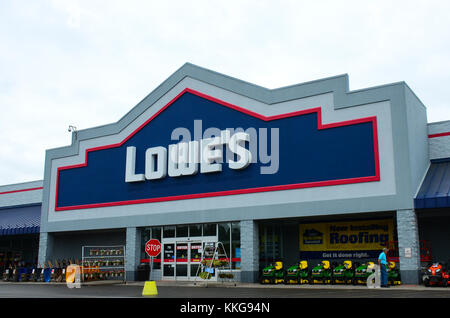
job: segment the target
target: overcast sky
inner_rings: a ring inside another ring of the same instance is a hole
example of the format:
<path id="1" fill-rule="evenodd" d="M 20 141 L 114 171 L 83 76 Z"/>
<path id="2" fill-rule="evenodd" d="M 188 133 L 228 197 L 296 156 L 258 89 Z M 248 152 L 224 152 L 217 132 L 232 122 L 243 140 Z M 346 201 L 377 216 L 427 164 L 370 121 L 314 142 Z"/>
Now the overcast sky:
<path id="1" fill-rule="evenodd" d="M 1 140 L 0 185 L 43 179 L 45 150 L 71 144 L 71 134 L 67 131 L 69 124 L 81 129 L 116 122 L 162 82 L 186 62 L 191 63 L 268 88 L 275 88 L 347 73 L 353 90 L 401 81 L 405 81 L 427 107 L 428 122 L 450 120 L 450 58 L 450 1 L 319 1 L 229 1 L 202 1 L 22 0 L 0 0 L 0 136 Z"/>

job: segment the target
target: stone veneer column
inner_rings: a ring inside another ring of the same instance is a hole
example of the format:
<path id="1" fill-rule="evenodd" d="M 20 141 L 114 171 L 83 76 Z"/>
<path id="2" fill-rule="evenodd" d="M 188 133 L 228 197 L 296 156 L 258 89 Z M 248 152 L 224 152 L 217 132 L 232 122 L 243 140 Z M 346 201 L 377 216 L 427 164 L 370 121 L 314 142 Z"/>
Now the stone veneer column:
<path id="1" fill-rule="evenodd" d="M 38 260 L 38 264 L 43 265 L 50 257 L 52 253 L 53 249 L 53 236 L 49 233 L 45 232 L 41 232 L 39 236 L 39 243 Z"/>
<path id="2" fill-rule="evenodd" d="M 257 282 L 258 278 L 259 266 L 259 247 L 258 224 L 253 220 L 244 220 L 240 222 L 240 226 L 241 254 L 241 282 Z"/>
<path id="3" fill-rule="evenodd" d="M 125 263 L 126 279 L 128 281 L 136 281 L 136 276 L 137 266 L 139 265 L 140 255 L 141 230 L 135 227 L 127 227 L 126 230 L 126 244 L 125 248 L 126 250 L 125 259 L 126 265 Z"/>
<path id="4" fill-rule="evenodd" d="M 418 229 L 418 223 L 416 214 L 414 210 L 408 210 L 398 210 L 396 214 L 397 223 L 398 243 L 401 277 L 403 284 L 419 284 L 420 264 L 420 251 Z M 411 255 L 405 255 L 406 249 L 411 249 Z"/>

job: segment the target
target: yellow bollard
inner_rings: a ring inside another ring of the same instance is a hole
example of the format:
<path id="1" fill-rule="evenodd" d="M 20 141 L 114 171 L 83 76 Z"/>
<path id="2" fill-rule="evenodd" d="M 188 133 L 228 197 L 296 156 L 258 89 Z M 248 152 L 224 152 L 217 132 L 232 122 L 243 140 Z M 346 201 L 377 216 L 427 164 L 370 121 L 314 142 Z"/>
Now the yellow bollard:
<path id="1" fill-rule="evenodd" d="M 155 296 L 159 293 L 157 293 L 157 289 L 155 281 L 146 281 L 144 287 L 142 294 L 144 296 Z"/>

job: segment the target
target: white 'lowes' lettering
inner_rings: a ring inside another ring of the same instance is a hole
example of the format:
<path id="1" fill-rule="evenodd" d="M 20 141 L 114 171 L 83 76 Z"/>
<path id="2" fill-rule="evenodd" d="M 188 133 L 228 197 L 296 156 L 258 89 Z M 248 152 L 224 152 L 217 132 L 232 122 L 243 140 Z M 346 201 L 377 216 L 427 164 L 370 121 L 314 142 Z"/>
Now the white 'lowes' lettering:
<path id="1" fill-rule="evenodd" d="M 136 156 L 136 148 L 132 146 L 127 147 L 126 156 L 125 182 L 138 182 L 146 180 L 154 180 L 163 178 L 168 175 L 171 177 L 177 177 L 196 174 L 200 169 L 200 173 L 210 173 L 222 171 L 223 153 L 222 146 L 227 145 L 230 151 L 236 155 L 238 160 L 228 159 L 228 167 L 235 170 L 244 169 L 252 162 L 252 156 L 250 151 L 245 148 L 245 143 L 250 141 L 250 134 L 243 132 L 237 132 L 231 136 L 229 130 L 222 130 L 220 137 L 206 138 L 199 141 L 192 141 L 169 145 L 168 153 L 166 148 L 161 146 L 157 147 L 148 148 L 145 153 L 145 173 L 135 174 Z"/>

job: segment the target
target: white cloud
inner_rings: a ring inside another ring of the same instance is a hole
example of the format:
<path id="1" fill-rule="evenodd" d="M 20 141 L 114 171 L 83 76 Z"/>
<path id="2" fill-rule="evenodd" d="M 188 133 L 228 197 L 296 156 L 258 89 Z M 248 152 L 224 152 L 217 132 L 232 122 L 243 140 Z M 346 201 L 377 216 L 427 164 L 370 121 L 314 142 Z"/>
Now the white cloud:
<path id="1" fill-rule="evenodd" d="M 80 4 L 78 0 L 51 0 L 52 4 L 57 8 L 67 14 L 66 21 L 67 25 L 72 28 L 78 28 L 80 27 L 81 19 L 81 11 Z"/>
<path id="2" fill-rule="evenodd" d="M 43 1 L 5 0 L 0 2 L 0 110 L 0 134 L 3 144 L 0 169 L 0 185 L 43 178 L 44 149 L 68 145 L 71 139 L 66 127 L 74 125 L 81 129 L 115 122 L 183 64 L 189 62 L 250 82 L 270 88 L 285 86 L 344 73 L 349 73 L 351 90 L 405 80 L 428 108 L 429 121 L 450 119 L 449 92 L 447 85 L 450 75 L 449 53 L 450 23 L 448 16 L 450 3 L 443 1 L 229 1 L 145 1 L 53 0 Z"/>

